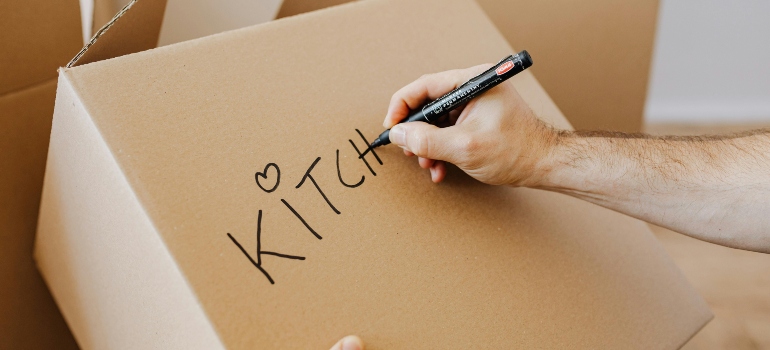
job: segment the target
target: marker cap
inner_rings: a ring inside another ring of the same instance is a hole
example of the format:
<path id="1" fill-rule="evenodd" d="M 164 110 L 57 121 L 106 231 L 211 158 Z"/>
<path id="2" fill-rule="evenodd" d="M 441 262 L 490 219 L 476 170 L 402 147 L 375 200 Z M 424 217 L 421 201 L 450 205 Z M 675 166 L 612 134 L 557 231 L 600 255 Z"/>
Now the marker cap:
<path id="1" fill-rule="evenodd" d="M 522 50 L 518 55 L 522 65 L 523 69 L 529 68 L 533 63 L 532 59 L 528 52 L 526 50 Z"/>

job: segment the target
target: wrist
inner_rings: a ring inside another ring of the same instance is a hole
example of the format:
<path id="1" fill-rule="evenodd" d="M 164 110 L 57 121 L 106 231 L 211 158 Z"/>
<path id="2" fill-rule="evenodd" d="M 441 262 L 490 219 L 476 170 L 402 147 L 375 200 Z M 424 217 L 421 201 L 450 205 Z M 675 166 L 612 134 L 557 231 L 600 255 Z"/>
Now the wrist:
<path id="1" fill-rule="evenodd" d="M 522 163 L 522 158 L 531 161 L 525 161 L 524 167 L 519 169 L 526 175 L 510 185 L 520 187 L 524 187 L 542 189 L 547 189 L 555 184 L 556 174 L 558 174 L 563 166 L 563 156 L 566 150 L 567 135 L 568 131 L 557 130 L 544 124 L 539 126 L 543 128 L 536 133 L 531 133 L 541 135 L 533 143 L 531 138 L 525 147 L 529 150 L 528 154 L 514 162 Z"/>
<path id="2" fill-rule="evenodd" d="M 550 130 L 553 134 L 543 154 L 536 164 L 532 179 L 527 187 L 560 192 L 574 191 L 578 190 L 576 184 L 586 177 L 585 172 L 590 166 L 591 156 L 585 139 L 568 130 Z"/>

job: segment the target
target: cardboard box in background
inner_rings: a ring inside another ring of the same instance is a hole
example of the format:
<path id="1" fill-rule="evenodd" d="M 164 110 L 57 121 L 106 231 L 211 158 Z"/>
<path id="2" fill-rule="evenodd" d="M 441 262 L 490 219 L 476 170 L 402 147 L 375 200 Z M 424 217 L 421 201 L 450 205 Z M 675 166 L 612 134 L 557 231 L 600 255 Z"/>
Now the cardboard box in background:
<path id="1" fill-rule="evenodd" d="M 146 1 L 139 5 L 139 0 L 130 0 L 114 17 L 111 21 L 102 26 L 93 36 L 83 49 L 68 62 L 67 67 L 75 63 L 84 64 L 94 62 L 151 49 L 157 46 L 159 32 L 163 19 L 167 0 L 156 0 Z M 141 22 L 127 21 L 118 22 L 114 19 L 125 15 L 130 12 L 128 18 L 135 17 L 143 18 Z M 108 31 L 110 35 L 104 36 Z"/>
<path id="2" fill-rule="evenodd" d="M 529 49 L 539 64 L 533 70 L 541 83 L 576 129 L 600 129 L 630 132 L 641 132 L 653 49 L 659 0 L 603 0 L 581 1 L 560 0 L 543 1 L 477 0 L 512 45 Z"/>
<path id="3" fill-rule="evenodd" d="M 82 45 L 80 38 L 80 20 L 77 0 L 65 0 L 53 2 L 42 0 L 5 0 L 0 3 L 0 42 L 2 46 L 0 53 L 0 96 L 56 78 L 56 69 L 65 64 Z"/>
<path id="4" fill-rule="evenodd" d="M 33 262 L 32 252 L 55 97 L 57 69 L 67 63 L 82 46 L 78 0 L 3 0 L 0 5 L 0 109 L 0 349 L 77 349 L 76 344 Z"/>
<path id="5" fill-rule="evenodd" d="M 281 0 L 168 0 L 161 31 L 159 37 L 158 46 L 163 46 L 252 25 L 269 21 L 274 19 L 281 4 Z M 94 20 L 95 28 L 99 28 L 111 20 L 114 15 L 130 1 L 128 0 L 90 0 L 95 2 L 94 7 Z"/>
<path id="6" fill-rule="evenodd" d="M 353 0 L 283 0 L 277 15 L 276 18 L 280 19 L 286 17 L 309 12 L 328 7 L 334 6 L 352 1 Z"/>
<path id="7" fill-rule="evenodd" d="M 482 185 L 454 169 L 442 185 L 432 185 L 427 174 L 395 147 L 385 147 L 361 159 L 351 143 L 361 149 L 378 133 L 391 93 L 424 72 L 464 67 L 498 60 L 513 51 L 475 2 L 467 0 L 369 0 L 104 61 L 61 70 L 35 253 L 42 273 L 83 348 L 204 348 L 263 349 L 326 348 L 346 334 L 359 334 L 375 349 L 474 348 L 482 341 L 487 348 L 642 348 L 671 349 L 681 346 L 712 317 L 643 222 L 567 196 L 541 191 Z M 539 117 L 563 128 L 571 127 L 529 71 L 511 80 Z M 92 46 L 109 45 L 128 28 L 141 28 L 141 16 L 130 16 L 157 2 L 141 0 Z M 435 39 L 447 33 L 447 23 L 452 23 L 454 46 Z"/>
<path id="8" fill-rule="evenodd" d="M 531 68 L 541 83 L 574 127 L 578 129 L 600 129 L 631 132 L 641 132 L 658 10 L 658 0 L 531 1 L 519 0 L 476 0 L 512 46 L 529 50 L 537 64 Z M 351 0 L 285 0 L 278 14 L 279 18 L 293 15 L 347 2 Z"/>

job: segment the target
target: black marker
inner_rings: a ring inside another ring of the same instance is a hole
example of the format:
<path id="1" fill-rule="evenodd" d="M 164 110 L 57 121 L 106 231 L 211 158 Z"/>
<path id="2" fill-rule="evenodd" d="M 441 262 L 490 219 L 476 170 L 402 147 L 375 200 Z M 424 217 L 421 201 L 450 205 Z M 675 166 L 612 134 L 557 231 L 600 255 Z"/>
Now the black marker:
<path id="1" fill-rule="evenodd" d="M 430 123 L 435 121 L 445 114 L 453 110 L 464 103 L 478 96 L 531 66 L 533 62 L 528 52 L 525 50 L 515 55 L 509 56 L 502 60 L 496 65 L 434 101 L 427 104 L 419 110 L 414 112 L 399 123 L 421 121 Z M 381 134 L 378 138 L 373 141 L 369 147 L 370 149 L 389 144 L 391 143 L 389 137 L 390 128 Z"/>

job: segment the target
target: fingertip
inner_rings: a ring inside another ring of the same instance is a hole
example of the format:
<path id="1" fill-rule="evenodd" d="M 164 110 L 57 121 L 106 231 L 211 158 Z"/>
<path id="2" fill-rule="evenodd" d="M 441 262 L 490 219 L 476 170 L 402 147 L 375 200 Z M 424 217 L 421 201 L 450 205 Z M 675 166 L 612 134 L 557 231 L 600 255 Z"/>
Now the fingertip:
<path id="1" fill-rule="evenodd" d="M 383 127 L 386 129 L 390 129 L 397 124 L 398 121 L 394 113 L 395 112 L 389 111 L 385 118 L 383 122 Z"/>
<path id="2" fill-rule="evenodd" d="M 341 345 L 340 350 L 363 350 L 364 346 L 362 340 L 358 337 L 353 335 L 349 335 L 340 340 Z"/>
<path id="3" fill-rule="evenodd" d="M 430 168 L 434 165 L 435 161 L 436 160 L 420 157 L 418 157 L 418 162 L 420 167 L 424 169 L 428 169 Z"/>
<path id="4" fill-rule="evenodd" d="M 403 149 L 404 154 L 409 157 L 415 156 L 413 155 L 415 154 L 410 151 L 406 149 Z"/>
<path id="5" fill-rule="evenodd" d="M 443 181 L 446 175 L 446 167 L 444 162 L 442 161 L 436 161 L 430 169 L 431 177 L 432 181 L 435 183 L 439 183 Z"/>
<path id="6" fill-rule="evenodd" d="M 393 94 L 389 103 L 387 112 L 383 122 L 383 127 L 387 129 L 391 128 L 397 124 L 409 114 L 410 109 L 407 103 L 404 99 L 404 88 L 400 89 L 400 90 Z"/>
<path id="7" fill-rule="evenodd" d="M 393 109 L 394 108 L 390 107 L 384 119 L 382 124 L 385 129 L 389 129 L 393 127 L 396 123 L 394 120 L 395 119 Z"/>

